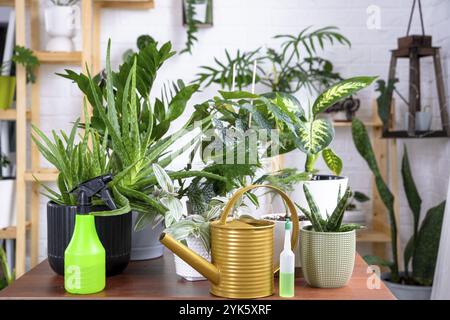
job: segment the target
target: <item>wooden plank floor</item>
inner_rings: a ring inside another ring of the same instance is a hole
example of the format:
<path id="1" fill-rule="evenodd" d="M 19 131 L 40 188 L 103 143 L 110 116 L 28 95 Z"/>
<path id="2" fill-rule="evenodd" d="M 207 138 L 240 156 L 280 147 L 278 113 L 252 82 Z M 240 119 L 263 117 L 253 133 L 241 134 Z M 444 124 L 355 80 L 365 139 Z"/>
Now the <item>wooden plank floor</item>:
<path id="1" fill-rule="evenodd" d="M 48 299 L 52 300 L 69 299 L 155 299 L 219 299 L 209 294 L 209 285 L 208 281 L 189 282 L 182 279 L 176 275 L 172 254 L 166 252 L 163 258 L 153 260 L 137 262 L 131 262 L 123 274 L 107 278 L 107 287 L 103 292 L 92 295 L 75 296 L 65 293 L 63 285 L 63 277 L 55 274 L 50 268 L 46 260 L 17 280 L 10 286 L 0 292 L 0 299 Z M 354 273 L 347 287 L 336 289 L 322 289 L 309 287 L 301 276 L 301 272 L 297 272 L 296 279 L 296 294 L 294 299 L 379 299 L 390 300 L 395 298 L 382 282 L 380 289 L 368 289 L 367 284 L 368 277 L 366 264 L 358 254 L 356 258 Z M 275 278 L 276 294 L 265 299 L 279 299 L 277 291 L 277 278 Z"/>

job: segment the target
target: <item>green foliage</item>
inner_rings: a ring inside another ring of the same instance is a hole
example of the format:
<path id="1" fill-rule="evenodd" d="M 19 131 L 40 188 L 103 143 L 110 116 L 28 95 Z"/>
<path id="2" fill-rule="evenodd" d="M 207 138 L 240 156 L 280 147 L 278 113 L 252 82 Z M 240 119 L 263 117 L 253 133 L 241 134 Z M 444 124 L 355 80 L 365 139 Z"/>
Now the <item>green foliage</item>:
<path id="1" fill-rule="evenodd" d="M 14 276 L 14 275 L 11 271 L 8 264 L 6 254 L 2 246 L 0 246 L 0 266 L 1 274 L 4 278 L 0 278 L 0 290 L 9 285 L 13 282 Z"/>
<path id="2" fill-rule="evenodd" d="M 334 137 L 334 129 L 332 124 L 326 120 L 317 118 L 319 114 L 333 104 L 370 85 L 375 79 L 375 77 L 355 77 L 340 82 L 334 85 L 319 95 L 315 101 L 312 108 L 311 113 L 308 119 L 300 118 L 299 127 L 296 133 L 298 136 L 298 148 L 307 154 L 307 161 L 305 167 L 306 172 L 312 172 L 314 169 L 314 165 L 320 154 L 326 149 L 324 157 L 326 163 L 332 171 L 336 173 L 341 171 L 342 167 L 342 162 L 336 154 L 331 149 L 327 148 L 331 143 Z"/>
<path id="3" fill-rule="evenodd" d="M 198 29 L 197 24 L 200 22 L 194 19 L 195 13 L 195 9 L 194 5 L 196 1 L 197 0 L 184 0 L 185 2 L 185 8 L 184 12 L 186 21 L 187 31 L 187 38 L 184 49 L 180 51 L 180 55 L 181 54 L 188 52 L 192 55 L 192 50 L 194 43 L 199 39 L 195 36 L 198 31 Z"/>
<path id="4" fill-rule="evenodd" d="M 213 83 L 219 84 L 223 88 L 231 90 L 232 82 L 232 71 L 234 65 L 236 74 L 235 81 L 237 90 L 241 90 L 252 83 L 252 78 L 254 61 L 258 61 L 256 78 L 254 82 L 263 84 L 273 92 L 296 93 L 304 86 L 311 91 L 318 92 L 342 79 L 338 72 L 334 72 L 332 62 L 316 55 L 319 48 L 324 49 L 327 43 L 332 45 L 337 42 L 350 47 L 350 42 L 346 37 L 339 33 L 337 27 L 328 26 L 313 30 L 309 27 L 305 28 L 296 35 L 277 35 L 273 37 L 282 41 L 279 49 L 269 48 L 263 52 L 260 48 L 247 52 L 237 51 L 233 58 L 226 49 L 225 54 L 226 60 L 222 62 L 215 58 L 215 66 L 202 66 L 196 81 L 206 87 Z"/>
<path id="5" fill-rule="evenodd" d="M 419 225 L 422 201 L 415 184 L 410 165 L 407 150 L 405 145 L 401 169 L 405 194 L 413 216 L 414 227 L 412 236 L 408 242 L 405 249 L 404 254 L 405 273 L 406 281 L 422 285 L 428 286 L 432 284 L 437 257 L 444 212 L 445 210 L 445 201 L 430 209 L 427 213 L 419 230 Z M 412 259 L 412 276 L 409 272 L 409 265 Z"/>
<path id="6" fill-rule="evenodd" d="M 427 286 L 431 286 L 433 281 L 435 268 L 438 255 L 439 246 L 441 231 L 445 209 L 445 201 L 430 209 L 427 213 L 418 232 L 414 253 L 412 260 L 412 278 L 419 284 Z"/>
<path id="7" fill-rule="evenodd" d="M 201 213 L 196 213 L 188 216 L 174 223 L 164 231 L 170 234 L 179 241 L 184 241 L 190 236 L 200 238 L 205 249 L 209 252 L 210 250 L 210 222 L 217 220 L 220 216 L 222 210 L 226 203 L 226 198 L 217 197 L 212 199 L 207 205 L 207 210 Z"/>
<path id="8" fill-rule="evenodd" d="M 398 82 L 398 79 L 389 80 L 387 86 L 384 80 L 381 79 L 377 81 L 377 87 L 376 91 L 378 91 L 381 93 L 377 99 L 378 115 L 382 121 L 385 127 L 387 127 L 390 114 L 390 110 L 393 92 L 395 88 L 395 83 Z"/>
<path id="9" fill-rule="evenodd" d="M 367 195 L 361 192 L 357 191 L 356 191 L 352 193 L 350 200 L 347 206 L 346 210 L 354 210 L 356 209 L 356 205 L 355 202 L 363 203 L 369 201 L 370 199 Z"/>
<path id="10" fill-rule="evenodd" d="M 364 124 L 358 119 L 354 118 L 352 122 L 352 134 L 354 143 L 356 148 L 360 154 L 367 163 L 375 178 L 375 181 L 378 193 L 388 212 L 390 222 L 391 236 L 391 244 L 393 260 L 390 264 L 391 272 L 391 277 L 394 282 L 399 281 L 398 266 L 397 235 L 397 227 L 394 209 L 394 197 L 381 175 L 372 147 L 371 143 Z"/>
<path id="11" fill-rule="evenodd" d="M 303 184 L 303 190 L 309 206 L 309 210 L 298 206 L 299 208 L 308 219 L 311 223 L 311 229 L 317 232 L 346 232 L 363 228 L 359 225 L 355 224 L 342 224 L 344 214 L 350 197 L 352 193 L 349 187 L 347 189 L 343 196 L 339 198 L 338 204 L 332 214 L 325 219 L 322 216 L 317 205 L 306 184 Z"/>

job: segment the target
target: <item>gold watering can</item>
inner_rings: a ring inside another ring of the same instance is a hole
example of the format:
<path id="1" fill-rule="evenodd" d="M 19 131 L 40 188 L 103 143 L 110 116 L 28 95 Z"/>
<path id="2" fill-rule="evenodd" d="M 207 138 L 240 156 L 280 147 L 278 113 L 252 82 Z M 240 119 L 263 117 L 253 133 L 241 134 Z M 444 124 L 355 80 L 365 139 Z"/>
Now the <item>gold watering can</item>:
<path id="1" fill-rule="evenodd" d="M 280 267 L 273 265 L 274 235 L 274 222 L 242 217 L 236 220 L 227 219 L 235 204 L 247 191 L 261 187 L 269 188 L 280 194 L 290 210 L 293 224 L 292 241 L 292 250 L 296 248 L 299 227 L 297 214 L 294 204 L 284 192 L 277 188 L 269 185 L 250 185 L 239 190 L 233 195 L 225 207 L 218 221 L 211 222 L 210 226 L 211 238 L 211 248 L 212 264 L 208 261 L 169 235 L 162 232 L 160 239 L 161 243 L 190 265 L 209 280 L 212 284 L 210 291 L 213 295 L 230 298 L 258 298 L 272 295 L 274 291 L 274 274 Z"/>

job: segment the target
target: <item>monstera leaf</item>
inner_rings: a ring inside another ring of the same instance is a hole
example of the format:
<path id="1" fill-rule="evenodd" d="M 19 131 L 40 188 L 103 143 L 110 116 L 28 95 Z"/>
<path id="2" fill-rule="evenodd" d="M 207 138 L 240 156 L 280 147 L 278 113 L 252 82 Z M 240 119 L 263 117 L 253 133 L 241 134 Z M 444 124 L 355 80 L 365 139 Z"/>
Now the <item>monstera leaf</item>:
<path id="1" fill-rule="evenodd" d="M 336 84 L 331 87 L 320 95 L 319 96 L 314 103 L 312 110 L 314 115 L 315 116 L 324 111 L 329 107 L 335 103 L 370 85 L 377 77 L 355 77 L 343 81 Z"/>
<path id="2" fill-rule="evenodd" d="M 299 148 L 303 151 L 308 154 L 317 154 L 328 146 L 332 141 L 334 137 L 334 129 L 332 125 L 328 120 L 321 119 L 314 120 L 303 122 L 298 131 L 298 138 Z"/>

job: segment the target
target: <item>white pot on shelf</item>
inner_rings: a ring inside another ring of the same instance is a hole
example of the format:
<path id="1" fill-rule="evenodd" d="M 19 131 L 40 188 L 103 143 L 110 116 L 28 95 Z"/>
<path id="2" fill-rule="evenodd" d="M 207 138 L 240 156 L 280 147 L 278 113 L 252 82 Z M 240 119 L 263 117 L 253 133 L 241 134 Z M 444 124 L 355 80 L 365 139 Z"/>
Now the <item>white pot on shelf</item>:
<path id="1" fill-rule="evenodd" d="M 292 200 L 297 203 L 302 207 L 308 209 L 309 207 L 304 194 L 303 188 L 303 184 L 306 184 L 318 207 L 322 216 L 326 219 L 326 213 L 332 214 L 337 205 L 339 189 L 342 197 L 346 190 L 348 183 L 348 178 L 344 177 L 329 175 L 315 175 L 316 180 L 311 180 L 302 182 L 297 185 L 291 195 Z"/>
<path id="2" fill-rule="evenodd" d="M 50 37 L 46 45 L 46 50 L 56 52 L 69 52 L 74 51 L 74 44 L 72 39 L 75 35 L 76 30 L 80 28 L 80 10 L 78 6 L 52 6 L 45 9 L 44 14 L 45 29 Z"/>
<path id="3" fill-rule="evenodd" d="M 431 112 L 425 111 L 419 111 L 415 113 L 415 130 L 418 131 L 428 131 L 431 129 L 432 117 Z M 409 123 L 409 113 L 405 113 L 404 118 L 404 129 L 408 131 Z"/>
<path id="4" fill-rule="evenodd" d="M 2 179 L 0 182 L 0 230 L 7 227 L 16 225 L 16 179 Z"/>
<path id="5" fill-rule="evenodd" d="M 206 278 L 176 255 L 174 253 L 175 266 L 176 270 L 176 274 L 188 281 L 197 281 L 206 280 Z M 189 248 L 205 259 L 211 262 L 211 256 L 209 252 L 205 248 L 200 238 L 197 238 L 193 236 L 189 236 L 186 240 L 186 242 Z"/>

